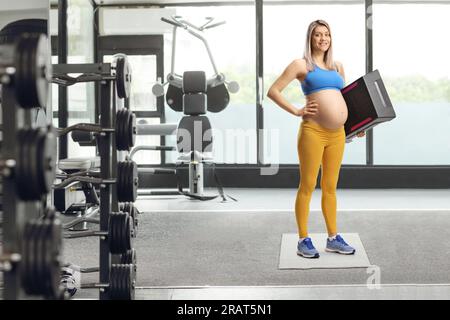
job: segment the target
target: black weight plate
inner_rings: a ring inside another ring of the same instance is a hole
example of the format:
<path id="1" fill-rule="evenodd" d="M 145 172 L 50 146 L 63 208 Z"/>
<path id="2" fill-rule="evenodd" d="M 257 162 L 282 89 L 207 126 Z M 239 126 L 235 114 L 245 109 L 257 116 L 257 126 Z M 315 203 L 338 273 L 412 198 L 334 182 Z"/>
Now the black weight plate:
<path id="1" fill-rule="evenodd" d="M 27 154 L 24 152 L 29 150 L 24 146 L 26 144 L 27 138 L 29 131 L 23 129 L 18 131 L 17 136 L 17 158 L 18 156 L 16 167 L 16 190 L 19 196 L 22 197 L 22 193 L 26 194 L 26 190 L 21 192 L 22 187 L 27 185 L 28 179 L 27 175 L 30 173 L 25 172 L 26 168 L 26 161 L 21 161 L 21 159 L 27 159 Z"/>
<path id="2" fill-rule="evenodd" d="M 35 82 L 36 84 L 36 92 L 38 104 L 34 106 L 43 108 L 47 108 L 47 100 L 49 89 L 49 80 L 51 76 L 52 72 L 52 65 L 50 61 L 47 44 L 47 37 L 44 35 L 40 35 L 38 45 L 36 60 L 36 66 L 37 68 L 36 73 L 37 77 Z"/>
<path id="3" fill-rule="evenodd" d="M 36 230 L 34 238 L 35 246 L 34 248 L 33 271 L 34 269 L 33 276 L 35 279 L 32 292 L 31 294 L 40 294 L 43 292 L 43 288 L 44 282 L 42 278 L 42 270 L 43 258 L 44 258 L 42 254 L 43 250 L 43 243 L 45 239 L 45 229 L 41 221 L 34 221 L 34 223 Z"/>
<path id="4" fill-rule="evenodd" d="M 136 117 L 134 113 L 129 110 L 128 109 L 129 114 L 130 114 L 127 128 L 126 129 L 128 140 L 128 150 L 132 148 L 135 144 L 135 137 L 137 132 L 136 121 Z"/>
<path id="5" fill-rule="evenodd" d="M 116 215 L 115 213 L 111 213 L 109 217 L 108 237 L 109 246 L 110 250 L 111 253 L 115 253 L 119 251 L 117 247 L 117 242 L 118 232 L 116 219 Z"/>
<path id="6" fill-rule="evenodd" d="M 126 190 L 127 196 L 126 201 L 135 201 L 135 199 L 133 199 L 133 178 L 134 180 L 133 171 L 133 166 L 131 161 L 128 161 L 126 164 L 126 178 L 125 182 L 126 186 Z"/>
<path id="7" fill-rule="evenodd" d="M 24 228 L 23 235 L 22 251 L 21 253 L 22 257 L 21 272 L 21 276 L 25 291 L 28 291 L 28 289 L 31 285 L 30 282 L 33 277 L 32 268 L 31 268 L 33 257 L 33 247 L 34 241 L 32 240 L 34 231 L 32 226 L 30 223 L 26 223 Z"/>
<path id="8" fill-rule="evenodd" d="M 128 202 L 126 203 L 124 203 L 121 207 L 123 212 L 127 212 L 132 220 L 133 224 L 132 225 L 132 233 L 133 237 L 136 237 L 137 235 L 137 225 L 138 227 L 137 218 L 137 210 L 132 203 Z"/>
<path id="9" fill-rule="evenodd" d="M 27 161 L 30 156 L 28 147 L 29 135 L 30 131 L 22 129 L 18 131 L 17 138 L 17 149 L 18 147 L 17 155 L 18 155 L 16 171 L 16 189 L 19 196 L 23 200 L 27 197 L 29 188 L 28 183 L 30 178 L 29 176 L 30 174 Z"/>
<path id="10" fill-rule="evenodd" d="M 129 214 L 131 206 L 129 202 L 125 202 L 127 203 L 124 203 L 123 208 L 124 209 L 120 211 L 127 212 L 128 212 Z"/>
<path id="11" fill-rule="evenodd" d="M 129 133 L 130 119 L 132 118 L 132 114 L 129 110 L 124 108 L 123 114 L 124 114 L 123 118 L 122 129 L 121 131 L 123 135 L 122 136 L 124 148 L 124 150 L 129 151 L 131 146 L 132 142 L 129 137 Z"/>
<path id="12" fill-rule="evenodd" d="M 134 267 L 130 264 L 112 264 L 110 271 L 110 298 L 113 300 L 134 300 L 135 295 L 134 288 L 135 275 L 133 271 Z"/>
<path id="13" fill-rule="evenodd" d="M 127 250 L 126 245 L 126 239 L 125 234 L 126 230 L 125 219 L 125 214 L 121 212 L 117 213 L 111 213 L 110 218 L 109 240 L 110 242 L 110 252 L 113 254 L 121 254 Z"/>
<path id="14" fill-rule="evenodd" d="M 171 84 L 169 84 L 166 95 L 166 101 L 169 107 L 173 110 L 177 112 L 182 112 L 183 110 L 183 94 L 182 89 L 175 86 Z"/>
<path id="15" fill-rule="evenodd" d="M 26 253 L 28 256 L 23 258 L 27 260 L 25 271 L 24 278 L 24 289 L 27 294 L 31 294 L 34 292 L 34 288 L 38 285 L 34 283 L 39 280 L 35 278 L 35 274 L 36 256 L 35 254 L 36 250 L 36 234 L 38 231 L 33 221 L 29 221 L 27 224 L 28 249 Z"/>
<path id="16" fill-rule="evenodd" d="M 38 129 L 29 129 L 29 134 L 28 139 L 26 142 L 26 148 L 27 158 L 20 160 L 25 161 L 27 174 L 23 180 L 24 184 L 23 189 L 28 190 L 26 195 L 24 195 L 24 199 L 28 198 L 28 200 L 39 200 L 42 195 L 40 191 L 41 187 L 39 183 L 39 175 L 41 174 L 41 170 L 38 159 L 41 152 L 39 144 Z"/>
<path id="17" fill-rule="evenodd" d="M 40 293 L 47 297 L 51 296 L 49 292 L 49 280 L 48 271 L 49 267 L 48 262 L 48 252 L 49 246 L 48 242 L 49 240 L 50 226 L 51 228 L 50 222 L 47 218 L 41 221 L 41 226 L 42 232 L 41 230 L 40 249 L 39 247 L 40 253 L 40 257 L 38 267 L 39 271 L 40 285 Z"/>
<path id="18" fill-rule="evenodd" d="M 114 264 L 112 264 L 110 270 L 109 291 L 110 298 L 113 299 L 120 299 L 121 287 L 121 270 L 120 265 Z"/>
<path id="19" fill-rule="evenodd" d="M 18 195 L 23 200 L 40 200 L 41 196 L 49 192 L 55 176 L 56 139 L 52 133 L 48 134 L 43 128 L 36 129 L 23 129 L 18 132 L 18 154 L 16 176 L 16 184 Z"/>
<path id="20" fill-rule="evenodd" d="M 124 250 L 126 247 L 126 250 L 131 250 L 132 248 L 132 237 L 133 231 L 132 233 L 133 227 L 133 223 L 132 219 L 129 215 L 128 213 L 123 213 L 125 216 L 125 228 L 122 230 L 125 231 L 123 241 L 124 239 L 124 246 L 125 244 Z"/>
<path id="21" fill-rule="evenodd" d="M 228 105 L 230 100 L 230 98 L 228 90 L 225 85 L 225 84 L 222 83 L 214 87 L 210 86 L 208 86 L 207 93 L 207 110 L 210 112 L 216 113 L 221 111 L 225 109 Z"/>
<path id="22" fill-rule="evenodd" d="M 120 129 L 122 109 L 119 109 L 116 113 L 115 133 L 116 145 L 117 150 L 121 150 L 121 138 L 120 140 L 121 134 Z"/>
<path id="23" fill-rule="evenodd" d="M 24 108 L 33 108 L 37 107 L 46 108 L 47 102 L 48 88 L 49 84 L 48 80 L 51 73 L 51 66 L 49 63 L 48 57 L 46 36 L 37 34 L 23 34 L 18 42 L 17 49 L 18 62 L 16 65 L 18 78 L 17 78 L 15 87 L 17 102 Z"/>
<path id="24" fill-rule="evenodd" d="M 123 300 L 127 300 L 127 293 L 126 282 L 126 278 L 125 274 L 126 272 L 125 265 L 121 265 L 120 284 L 121 282 L 120 288 L 121 286 L 121 299 Z"/>
<path id="25" fill-rule="evenodd" d="M 133 223 L 134 223 L 133 227 L 134 231 L 134 236 L 137 237 L 137 235 L 139 224 L 139 220 L 138 216 L 139 212 L 135 206 L 133 205 L 131 205 L 131 216 L 133 219 Z"/>
<path id="26" fill-rule="evenodd" d="M 122 253 L 124 252 L 123 247 L 123 227 L 122 216 L 118 213 L 114 213 L 114 222 L 115 238 L 113 239 L 115 252 L 111 251 L 111 253 L 118 254 Z"/>
<path id="27" fill-rule="evenodd" d="M 126 172 L 125 171 L 125 166 L 126 162 L 122 161 L 123 162 L 118 162 L 117 173 L 117 197 L 119 202 L 126 202 L 126 186 L 124 185 Z"/>
<path id="28" fill-rule="evenodd" d="M 129 201 L 131 202 L 135 202 L 137 198 L 138 180 L 138 168 L 137 164 L 133 161 L 130 162 L 131 170 L 130 168 L 132 179 L 133 177 L 131 188 L 132 195 Z"/>
<path id="29" fill-rule="evenodd" d="M 48 33 L 47 26 L 48 24 L 46 19 L 20 19 L 9 23 L 3 27 L 0 31 L 0 44 L 13 43 L 21 34 L 26 33 L 39 33 L 46 34 Z"/>
<path id="30" fill-rule="evenodd" d="M 124 293 L 126 293 L 126 300 L 134 300 L 135 298 L 135 291 L 134 284 L 135 280 L 134 265 L 130 264 L 126 264 L 124 268 L 124 273 L 123 278 L 125 283 L 124 288 L 125 286 L 125 290 Z"/>
<path id="31" fill-rule="evenodd" d="M 34 294 L 39 284 L 39 280 L 36 276 L 36 268 L 38 256 L 37 257 L 38 236 L 39 238 L 40 229 L 35 221 L 30 221 L 30 239 L 29 264 L 29 273 L 27 274 L 28 282 L 28 287 L 26 292 L 30 294 Z"/>
<path id="32" fill-rule="evenodd" d="M 47 297 L 51 296 L 49 288 L 50 287 L 49 282 L 49 267 L 50 269 L 49 261 L 50 249 L 51 245 L 49 241 L 51 229 L 51 219 L 43 219 L 41 223 L 42 223 L 43 233 L 42 238 L 43 236 L 41 247 L 41 254 L 42 256 L 40 266 L 41 271 L 42 293 Z"/>
<path id="33" fill-rule="evenodd" d="M 118 56 L 116 59 L 116 81 L 117 93 L 119 98 L 129 98 L 131 90 L 131 67 L 126 56 Z"/>
<path id="34" fill-rule="evenodd" d="M 121 253 L 126 252 L 127 248 L 128 249 L 126 245 L 127 244 L 126 233 L 126 214 L 122 212 L 118 212 L 120 213 L 117 213 L 117 226 L 119 237 L 118 235 L 117 242 L 117 247 L 120 248 L 117 253 L 123 254 Z"/>
<path id="35" fill-rule="evenodd" d="M 49 297 L 54 298 L 60 298 L 62 295 L 60 284 L 61 282 L 61 267 L 60 260 L 62 245 L 62 226 L 58 216 L 55 212 L 53 216 L 46 219 L 49 221 L 48 235 L 47 240 L 47 249 L 46 247 L 47 257 L 47 285 Z"/>
<path id="36" fill-rule="evenodd" d="M 137 263 L 136 251 L 133 247 L 131 250 L 129 250 L 121 256 L 121 263 L 124 264 L 131 264 L 136 265 Z"/>
<path id="37" fill-rule="evenodd" d="M 41 137 L 43 146 L 41 151 L 42 157 L 39 158 L 43 160 L 42 167 L 41 176 L 41 187 L 42 185 L 41 193 L 45 194 L 51 191 L 51 188 L 55 179 L 56 171 L 56 157 L 57 155 L 56 136 L 53 129 L 45 130 L 41 129 Z"/>
<path id="38" fill-rule="evenodd" d="M 129 213 L 133 223 L 132 227 L 133 229 L 133 237 L 137 237 L 138 221 L 136 208 L 132 205 L 131 206 L 130 211 Z"/>
<path id="39" fill-rule="evenodd" d="M 122 174 L 122 162 L 117 162 L 116 182 L 116 190 L 117 194 L 118 202 L 122 202 L 123 196 L 121 196 L 122 188 L 121 184 Z"/>
<path id="40" fill-rule="evenodd" d="M 116 118 L 116 132 L 115 130 L 116 137 L 116 146 L 117 150 L 122 151 L 127 150 L 126 135 L 124 129 L 126 121 L 127 121 L 125 113 L 125 109 L 119 109 L 121 110 L 117 111 Z"/>
<path id="41" fill-rule="evenodd" d="M 30 72 L 29 67 L 26 62 L 30 60 L 29 58 L 30 44 L 25 37 L 21 37 L 16 44 L 16 65 L 15 86 L 16 100 L 21 106 L 25 108 L 25 107 L 22 103 L 26 104 L 26 96 L 29 88 L 28 87 L 27 81 L 29 77 L 28 73 Z M 25 98 L 22 98 L 23 95 Z M 25 101 L 22 100 L 25 99 Z"/>

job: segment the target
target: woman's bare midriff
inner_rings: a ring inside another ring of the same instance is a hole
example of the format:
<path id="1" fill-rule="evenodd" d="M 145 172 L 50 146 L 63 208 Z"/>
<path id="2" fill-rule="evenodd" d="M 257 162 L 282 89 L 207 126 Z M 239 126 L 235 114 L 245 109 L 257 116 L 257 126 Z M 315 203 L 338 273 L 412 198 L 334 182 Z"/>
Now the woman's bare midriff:
<path id="1" fill-rule="evenodd" d="M 306 96 L 307 102 L 310 98 L 316 101 L 318 105 L 318 109 L 316 115 L 310 115 L 302 116 L 303 120 L 313 121 L 326 128 L 332 130 L 337 129 L 343 126 L 347 120 L 348 112 L 346 103 L 340 91 L 332 89 L 327 89 L 319 91 L 310 94 Z"/>

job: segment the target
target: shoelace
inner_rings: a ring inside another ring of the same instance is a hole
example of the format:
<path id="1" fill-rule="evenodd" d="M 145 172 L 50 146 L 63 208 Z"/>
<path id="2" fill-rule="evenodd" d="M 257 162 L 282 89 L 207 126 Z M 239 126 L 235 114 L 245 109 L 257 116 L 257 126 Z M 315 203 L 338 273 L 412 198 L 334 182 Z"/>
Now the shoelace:
<path id="1" fill-rule="evenodd" d="M 348 245 L 341 236 L 337 235 L 336 238 L 337 241 L 345 245 L 345 246 L 349 246 Z"/>

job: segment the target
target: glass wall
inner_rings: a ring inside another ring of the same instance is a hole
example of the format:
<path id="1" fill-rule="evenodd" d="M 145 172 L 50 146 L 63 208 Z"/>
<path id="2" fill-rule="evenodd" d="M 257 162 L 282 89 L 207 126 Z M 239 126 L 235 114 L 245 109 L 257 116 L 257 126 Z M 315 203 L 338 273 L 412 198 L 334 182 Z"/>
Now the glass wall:
<path id="1" fill-rule="evenodd" d="M 374 128 L 374 164 L 405 165 L 450 165 L 450 159 L 450 81 L 450 45 L 448 41 L 448 32 L 450 28 L 450 4 L 404 4 L 400 5 L 378 4 L 374 0 L 373 13 L 373 22 L 374 68 L 379 70 L 389 94 L 396 113 L 396 119 L 378 126 Z"/>
<path id="2" fill-rule="evenodd" d="M 199 26 L 206 22 L 205 17 L 215 17 L 214 22 L 226 21 L 226 24 L 204 31 L 204 35 L 208 41 L 218 71 L 224 74 L 228 80 L 238 81 L 241 90 L 235 94 L 230 94 L 230 103 L 226 109 L 218 113 L 207 113 L 213 129 L 213 155 L 216 163 L 240 164 L 251 163 L 256 163 L 256 122 L 255 99 L 256 94 L 255 75 L 256 70 L 255 51 L 255 11 L 254 6 L 213 6 L 211 7 L 170 7 L 176 10 L 176 14 Z M 182 75 L 184 71 L 197 70 L 204 70 L 208 78 L 214 75 L 214 71 L 206 49 L 201 41 L 184 31 L 179 29 L 176 42 L 177 50 L 175 64 L 175 72 Z M 165 68 L 165 73 L 170 72 L 171 64 L 172 34 L 165 34 Z M 182 114 L 165 107 L 166 123 L 177 123 L 182 118 Z M 177 155 L 172 153 L 167 156 L 167 162 L 174 161 Z M 167 139 L 168 144 L 174 145 L 176 140 L 172 137 Z"/>
<path id="3" fill-rule="evenodd" d="M 68 32 L 68 63 L 94 63 L 94 19 L 93 8 L 90 1 L 80 0 L 68 0 L 68 18 L 67 22 Z M 80 83 L 69 87 L 68 88 L 69 125 L 81 122 L 95 122 L 95 88 L 94 83 Z M 91 157 L 95 155 L 95 147 L 81 147 L 69 138 L 68 141 L 68 157 Z M 53 94 L 57 95 L 58 91 L 53 87 Z M 57 104 L 54 110 L 57 110 Z"/>
<path id="4" fill-rule="evenodd" d="M 314 20 L 322 19 L 328 22 L 331 29 L 333 40 L 334 59 L 343 63 L 346 76 L 346 85 L 365 74 L 364 0 L 359 3 L 332 5 L 328 4 L 316 5 L 307 4 L 289 5 L 265 5 L 263 21 L 264 29 L 264 76 L 265 94 L 275 80 L 292 61 L 303 57 L 304 46 L 308 24 Z M 265 163 L 276 162 L 287 164 L 298 163 L 297 148 L 297 134 L 301 118 L 293 116 L 279 107 L 269 99 L 265 97 L 264 104 L 264 125 L 269 134 L 278 132 L 279 140 L 279 153 L 273 152 L 267 155 Z M 366 164 L 365 138 L 356 138 L 350 143 L 346 144 L 346 149 L 344 155 L 343 164 Z M 299 81 L 293 81 L 283 92 L 284 96 L 292 103 L 299 107 L 304 107 L 305 101 Z"/>
<path id="5" fill-rule="evenodd" d="M 156 82 L 156 55 L 127 55 L 132 71 L 132 77 L 130 101 L 130 110 L 134 112 L 139 111 L 154 111 L 157 109 L 156 98 L 151 92 L 152 85 Z M 149 151 L 139 151 L 132 159 L 138 164 L 161 164 L 161 154 L 157 151 Z M 160 145 L 160 137 L 152 135 L 136 135 L 135 146 L 156 146 Z M 144 118 L 140 117 L 136 120 L 138 124 L 160 124 L 160 118 Z M 108 63 L 112 63 L 113 57 L 112 55 L 104 55 L 103 62 Z"/>

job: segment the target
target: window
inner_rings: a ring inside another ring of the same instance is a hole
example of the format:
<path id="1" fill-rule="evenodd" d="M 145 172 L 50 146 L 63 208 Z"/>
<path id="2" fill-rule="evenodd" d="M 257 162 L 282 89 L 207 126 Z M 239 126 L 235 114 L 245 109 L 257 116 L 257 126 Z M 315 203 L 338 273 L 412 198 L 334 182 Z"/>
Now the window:
<path id="1" fill-rule="evenodd" d="M 81 0 L 68 0 L 68 19 L 67 23 L 68 31 L 68 63 L 94 63 L 94 37 L 93 24 L 94 18 L 92 6 L 89 1 Z M 69 87 L 68 88 L 69 125 L 81 122 L 87 122 L 91 123 L 95 121 L 95 83 L 80 83 Z M 68 139 L 68 157 L 95 156 L 95 147 L 82 147 L 71 139 Z M 53 88 L 53 94 L 57 95 L 58 91 Z"/>
<path id="2" fill-rule="evenodd" d="M 374 163 L 389 165 L 448 165 L 450 161 L 450 85 L 450 45 L 447 39 L 447 34 L 450 29 L 450 5 L 442 4 L 409 4 L 395 5 L 374 3 L 373 15 L 374 68 L 379 70 L 385 84 L 396 113 L 396 118 L 389 122 L 381 124 L 374 128 Z"/>
<path id="3" fill-rule="evenodd" d="M 256 163 L 256 123 L 255 100 L 256 95 L 255 74 L 255 21 L 254 6 L 222 6 L 220 7 L 171 7 L 171 10 L 175 9 L 177 14 L 199 26 L 206 22 L 205 18 L 210 16 L 215 18 L 214 22 L 226 21 L 226 24 L 205 31 L 204 35 L 208 41 L 211 51 L 219 72 L 223 73 L 228 81 L 234 80 L 240 84 L 240 91 L 235 94 L 230 94 L 230 103 L 226 109 L 218 113 L 207 113 L 213 129 L 213 156 L 216 163 Z M 208 78 L 215 74 L 205 47 L 201 41 L 184 31 L 179 29 L 177 33 L 177 49 L 175 65 L 175 73 L 181 74 L 185 71 L 198 70 L 204 70 Z M 165 74 L 170 72 L 172 33 L 166 33 L 165 38 Z M 178 123 L 182 116 L 182 114 L 165 107 L 166 123 Z M 167 139 L 174 146 L 174 136 Z"/>
<path id="4" fill-rule="evenodd" d="M 333 40 L 334 59 L 343 63 L 346 75 L 346 85 L 365 74 L 364 1 L 359 4 L 319 5 L 264 5 L 264 74 L 265 95 L 271 85 L 287 66 L 291 62 L 295 59 L 303 57 L 304 44 L 309 23 L 317 19 L 322 19 L 328 22 L 331 29 Z M 301 119 L 290 114 L 279 107 L 269 99 L 265 97 L 264 104 L 264 126 L 268 134 L 279 132 L 279 153 L 274 151 L 267 155 L 265 162 L 277 162 L 287 164 L 298 163 L 297 146 L 297 135 Z M 355 138 L 352 143 L 347 144 L 344 155 L 343 164 L 365 164 L 365 138 Z M 297 107 L 304 107 L 305 101 L 299 81 L 293 81 L 283 92 L 284 96 Z M 270 140 L 270 136 L 266 140 L 266 145 Z"/>
<path id="5" fill-rule="evenodd" d="M 132 74 L 130 110 L 137 114 L 141 111 L 157 111 L 156 98 L 151 92 L 152 85 L 156 82 L 156 55 L 132 55 L 128 54 L 127 57 L 132 70 Z M 161 153 L 157 151 L 139 151 L 132 159 L 138 164 L 161 164 Z M 156 146 L 160 145 L 160 136 L 140 135 L 136 135 L 135 146 Z M 147 118 L 137 117 L 137 124 L 160 124 L 160 118 Z M 105 63 L 112 63 L 112 55 L 105 55 L 103 59 Z"/>

